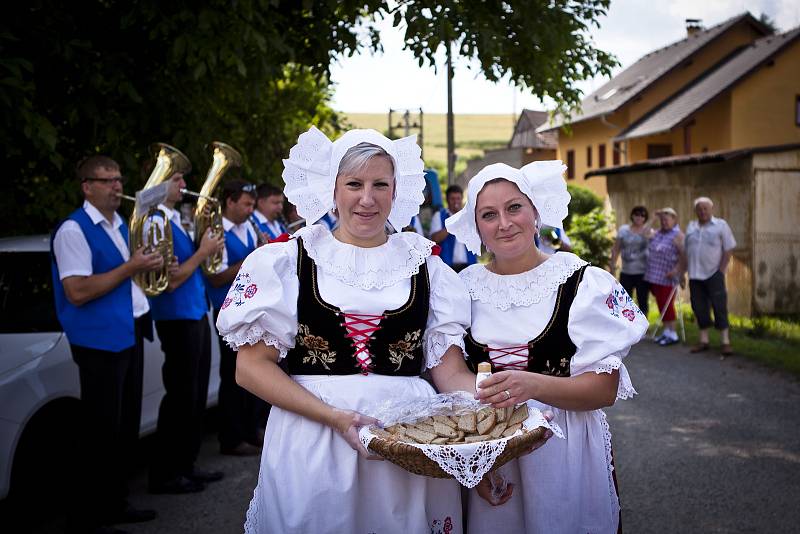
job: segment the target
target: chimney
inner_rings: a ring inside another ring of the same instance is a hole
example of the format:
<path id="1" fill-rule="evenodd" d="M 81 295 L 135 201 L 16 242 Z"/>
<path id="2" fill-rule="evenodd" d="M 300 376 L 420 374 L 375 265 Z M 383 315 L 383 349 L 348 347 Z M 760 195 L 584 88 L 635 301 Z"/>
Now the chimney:
<path id="1" fill-rule="evenodd" d="M 687 33 L 687 36 L 691 36 L 703 30 L 704 29 L 702 25 L 702 19 L 691 19 L 687 18 L 685 21 L 685 25 Z"/>

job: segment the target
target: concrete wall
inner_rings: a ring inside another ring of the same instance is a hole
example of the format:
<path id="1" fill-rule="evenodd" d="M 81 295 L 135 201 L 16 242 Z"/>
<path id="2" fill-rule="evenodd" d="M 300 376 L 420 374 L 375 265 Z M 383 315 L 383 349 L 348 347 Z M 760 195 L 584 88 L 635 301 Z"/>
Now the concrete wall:
<path id="1" fill-rule="evenodd" d="M 678 212 L 681 228 L 685 230 L 690 220 L 694 219 L 693 200 L 699 196 L 709 196 L 715 203 L 715 215 L 724 219 L 729 223 L 737 242 L 732 261 L 726 277 L 729 294 L 729 308 L 735 314 L 750 315 L 752 310 L 753 278 L 752 274 L 753 240 L 752 180 L 750 159 L 744 158 L 739 160 L 719 163 L 646 170 L 608 176 L 607 183 L 610 203 L 615 213 L 617 226 L 627 223 L 630 211 L 634 205 L 645 205 L 652 215 L 658 208 L 671 206 Z M 688 302 L 688 291 L 681 296 Z M 653 227 L 659 227 L 656 220 Z"/>
<path id="2" fill-rule="evenodd" d="M 800 232 L 800 150 L 779 153 L 754 155 L 753 170 L 755 176 L 754 203 L 756 207 L 754 245 L 754 311 L 762 313 L 800 313 Z"/>

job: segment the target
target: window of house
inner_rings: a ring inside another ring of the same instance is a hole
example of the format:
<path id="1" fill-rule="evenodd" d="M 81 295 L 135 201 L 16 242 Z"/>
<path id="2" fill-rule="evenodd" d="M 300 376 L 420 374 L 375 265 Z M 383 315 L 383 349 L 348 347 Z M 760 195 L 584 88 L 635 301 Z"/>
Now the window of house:
<path id="1" fill-rule="evenodd" d="M 574 150 L 567 150 L 567 175 L 568 179 L 574 179 L 575 175 L 575 157 Z"/>
<path id="2" fill-rule="evenodd" d="M 800 126 L 800 95 L 796 95 L 795 116 L 795 120 L 796 126 Z"/>
<path id="3" fill-rule="evenodd" d="M 621 149 L 621 142 L 613 142 L 612 149 L 612 162 L 614 166 L 620 165 L 621 157 L 620 159 Z"/>
<path id="4" fill-rule="evenodd" d="M 592 147 L 593 146 L 589 145 L 586 150 L 586 157 L 587 167 L 590 168 L 592 167 Z"/>
<path id="5" fill-rule="evenodd" d="M 672 144 L 647 144 L 647 159 L 653 159 L 672 156 Z"/>
<path id="6" fill-rule="evenodd" d="M 606 145 L 604 144 L 599 144 L 598 149 L 598 164 L 600 168 L 605 168 L 606 164 Z"/>

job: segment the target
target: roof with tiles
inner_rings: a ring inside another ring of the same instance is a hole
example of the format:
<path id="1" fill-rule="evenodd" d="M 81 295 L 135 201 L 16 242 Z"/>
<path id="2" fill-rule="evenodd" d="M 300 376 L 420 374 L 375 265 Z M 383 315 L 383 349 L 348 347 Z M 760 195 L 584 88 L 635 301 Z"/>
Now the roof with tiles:
<path id="1" fill-rule="evenodd" d="M 669 131 L 725 91 L 745 78 L 757 68 L 769 60 L 800 37 L 800 27 L 783 34 L 766 37 L 754 42 L 717 68 L 695 82 L 688 87 L 621 133 L 616 139 L 621 140 L 647 136 Z"/>
<path id="2" fill-rule="evenodd" d="M 567 122 L 573 123 L 583 121 L 614 112 L 673 69 L 678 66 L 715 39 L 740 22 L 747 21 L 757 26 L 767 35 L 768 31 L 764 25 L 748 13 L 743 13 L 705 30 L 698 31 L 681 40 L 647 54 L 581 101 L 581 112 L 571 115 L 569 122 L 558 116 L 551 123 L 542 125 L 537 131 L 542 132 L 562 126 Z"/>
<path id="3" fill-rule="evenodd" d="M 536 129 L 548 120 L 548 112 L 524 109 L 521 114 L 516 124 L 513 136 L 508 145 L 509 148 L 532 148 L 555 149 L 557 148 L 558 135 L 557 131 L 537 133 Z"/>

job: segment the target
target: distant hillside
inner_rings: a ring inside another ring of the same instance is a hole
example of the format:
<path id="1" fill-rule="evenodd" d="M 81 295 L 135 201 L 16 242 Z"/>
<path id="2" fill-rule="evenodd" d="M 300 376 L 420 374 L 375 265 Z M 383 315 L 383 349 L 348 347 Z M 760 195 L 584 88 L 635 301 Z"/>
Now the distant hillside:
<path id="1" fill-rule="evenodd" d="M 475 115 L 463 114 L 455 116 L 455 138 L 457 161 L 456 171 L 460 172 L 466 165 L 466 161 L 470 158 L 483 155 L 484 149 L 505 147 L 511 138 L 517 117 L 510 115 Z M 446 170 L 446 114 L 425 114 L 423 126 L 423 156 L 427 165 Z M 362 128 L 373 128 L 385 134 L 388 129 L 388 114 L 370 114 L 352 113 L 345 115 L 349 124 L 353 127 Z M 392 117 L 395 124 L 401 120 L 400 115 Z"/>

